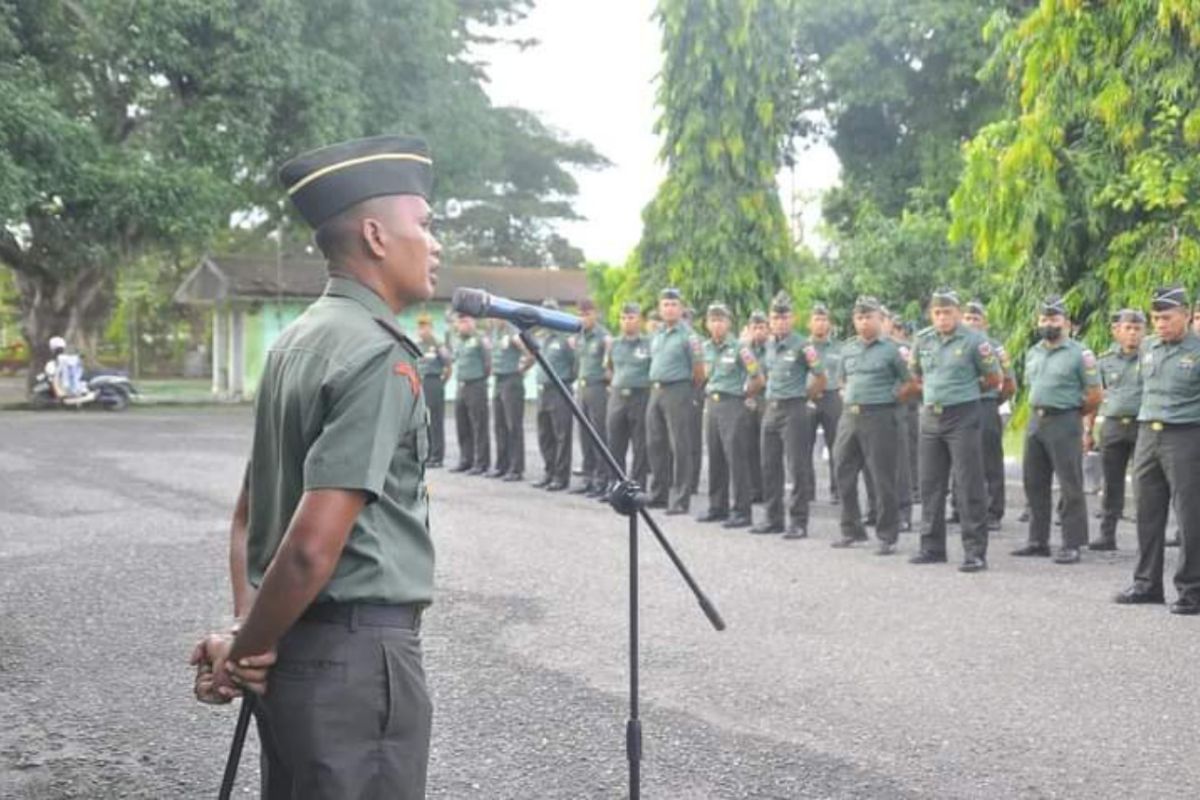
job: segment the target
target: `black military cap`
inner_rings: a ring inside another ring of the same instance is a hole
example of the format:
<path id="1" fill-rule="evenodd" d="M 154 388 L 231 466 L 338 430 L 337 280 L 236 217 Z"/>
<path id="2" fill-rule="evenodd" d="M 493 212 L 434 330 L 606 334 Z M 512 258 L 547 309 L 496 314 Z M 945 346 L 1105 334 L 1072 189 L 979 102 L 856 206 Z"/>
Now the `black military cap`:
<path id="1" fill-rule="evenodd" d="M 752 324 L 766 323 L 767 319 L 766 314 L 761 310 L 753 310 L 748 317 L 748 322 Z"/>
<path id="2" fill-rule="evenodd" d="M 1114 313 L 1111 320 L 1113 324 L 1126 323 L 1145 324 L 1146 320 L 1145 314 L 1141 311 L 1136 309 L 1124 308 Z"/>
<path id="3" fill-rule="evenodd" d="M 675 300 L 682 300 L 682 294 L 678 288 L 668 287 L 661 290 L 659 296 L 660 299 Z"/>
<path id="4" fill-rule="evenodd" d="M 931 301 L 931 305 L 935 307 L 956 307 L 960 306 L 960 301 L 958 293 L 954 289 L 947 287 L 940 287 L 933 292 Z"/>
<path id="5" fill-rule="evenodd" d="M 1047 316 L 1054 316 L 1058 315 L 1065 316 L 1069 316 L 1064 302 L 1060 295 L 1050 295 L 1042 303 L 1040 309 L 1041 314 Z"/>
<path id="6" fill-rule="evenodd" d="M 731 313 L 729 309 L 725 304 L 718 302 L 714 302 L 707 307 L 706 316 L 713 317 L 718 317 L 727 319 L 731 319 Z"/>
<path id="7" fill-rule="evenodd" d="M 972 299 L 965 305 L 965 311 L 982 317 L 986 317 L 986 308 L 980 299 Z"/>
<path id="8" fill-rule="evenodd" d="M 791 297 L 786 292 L 782 290 L 776 294 L 771 303 L 771 312 L 781 314 L 787 314 L 793 312 Z"/>
<path id="9" fill-rule="evenodd" d="M 556 299 L 552 298 L 545 298 L 542 303 L 542 306 L 549 309 L 558 309 L 559 305 Z"/>
<path id="10" fill-rule="evenodd" d="M 1186 292 L 1181 286 L 1172 286 L 1170 287 L 1161 287 L 1155 290 L 1152 302 L 1152 309 L 1155 311 L 1164 311 L 1187 306 L 1188 304 Z"/>
<path id="11" fill-rule="evenodd" d="M 882 310 L 882 305 L 876 297 L 869 295 L 861 295 L 856 299 L 853 310 L 857 313 L 868 313 Z"/>
<path id="12" fill-rule="evenodd" d="M 621 314 L 626 315 L 640 315 L 641 311 L 640 305 L 636 302 L 626 302 L 621 309 Z"/>
<path id="13" fill-rule="evenodd" d="M 829 317 L 829 311 L 827 305 L 822 302 L 815 302 L 811 308 L 810 314 L 813 316 L 820 316 Z"/>
<path id="14" fill-rule="evenodd" d="M 390 195 L 416 195 L 429 199 L 432 189 L 432 162 L 426 142 L 416 137 L 387 135 L 348 141 L 317 149 L 291 159 L 280 169 L 280 180 L 297 209 L 312 228 L 316 229 L 329 219 L 361 202 L 376 197 Z"/>

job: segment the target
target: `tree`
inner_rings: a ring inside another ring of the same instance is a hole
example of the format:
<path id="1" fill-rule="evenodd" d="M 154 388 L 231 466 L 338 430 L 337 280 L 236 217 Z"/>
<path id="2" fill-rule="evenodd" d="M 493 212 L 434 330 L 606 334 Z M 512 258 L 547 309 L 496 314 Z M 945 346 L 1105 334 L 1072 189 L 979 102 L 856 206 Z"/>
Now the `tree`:
<path id="1" fill-rule="evenodd" d="M 791 51 L 790 3 L 785 0 L 748 0 L 736 3 L 707 0 L 660 0 L 656 14 L 662 26 L 665 58 L 658 95 L 661 114 L 656 130 L 665 137 L 660 156 L 667 164 L 667 177 L 643 214 L 644 232 L 633 257 L 642 301 L 651 301 L 657 287 L 678 285 L 698 308 L 716 298 L 725 301 L 740 318 L 794 278 L 795 256 L 774 180 L 789 144 L 794 67 Z"/>
<path id="2" fill-rule="evenodd" d="M 992 29 L 1003 38 L 990 70 L 1006 81 L 1011 99 L 1007 116 L 981 130 L 967 145 L 965 174 L 951 201 L 954 237 L 971 245 L 977 260 L 996 275 L 1001 292 L 995 311 L 1016 330 L 1026 330 L 1039 298 L 1049 291 L 1064 292 L 1074 316 L 1088 324 L 1097 338 L 1106 327 L 1106 312 L 1122 306 L 1145 307 L 1153 285 L 1181 280 L 1194 288 L 1200 280 L 1200 9 L 1191 0 L 1139 0 L 1090 4 L 1072 0 L 1046 0 L 1022 21 L 998 17 Z"/>

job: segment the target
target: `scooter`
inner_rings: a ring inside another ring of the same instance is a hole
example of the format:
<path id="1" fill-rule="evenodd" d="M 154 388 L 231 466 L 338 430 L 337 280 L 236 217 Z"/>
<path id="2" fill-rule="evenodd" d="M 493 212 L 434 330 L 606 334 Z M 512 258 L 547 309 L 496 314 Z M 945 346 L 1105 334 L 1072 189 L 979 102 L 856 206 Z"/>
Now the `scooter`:
<path id="1" fill-rule="evenodd" d="M 35 409 L 66 408 L 80 408 L 88 406 L 99 406 L 110 411 L 124 411 L 138 392 L 128 377 L 122 373 L 104 372 L 97 372 L 83 376 L 87 393 L 79 398 L 60 398 L 56 396 L 49 376 L 43 373 L 37 376 L 33 389 L 31 404 Z"/>

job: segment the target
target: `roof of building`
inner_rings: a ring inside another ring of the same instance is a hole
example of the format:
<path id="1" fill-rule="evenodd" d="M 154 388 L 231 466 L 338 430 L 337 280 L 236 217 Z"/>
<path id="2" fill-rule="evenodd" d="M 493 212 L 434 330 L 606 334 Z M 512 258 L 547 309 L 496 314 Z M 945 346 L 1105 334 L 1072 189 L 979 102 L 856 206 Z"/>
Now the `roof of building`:
<path id="1" fill-rule="evenodd" d="M 206 255 L 188 275 L 175 293 L 174 300 L 182 304 L 207 305 L 232 300 L 262 301 L 282 298 L 293 299 L 313 299 L 321 294 L 327 281 L 326 262 L 322 259 L 301 255 L 284 256 L 281 260 L 269 255 L 232 255 Z M 433 300 L 448 301 L 456 287 L 471 287 L 522 302 L 539 302 L 549 296 L 565 304 L 576 304 L 588 295 L 586 273 L 580 269 L 537 268 L 504 266 L 443 266 L 438 269 L 438 280 Z"/>

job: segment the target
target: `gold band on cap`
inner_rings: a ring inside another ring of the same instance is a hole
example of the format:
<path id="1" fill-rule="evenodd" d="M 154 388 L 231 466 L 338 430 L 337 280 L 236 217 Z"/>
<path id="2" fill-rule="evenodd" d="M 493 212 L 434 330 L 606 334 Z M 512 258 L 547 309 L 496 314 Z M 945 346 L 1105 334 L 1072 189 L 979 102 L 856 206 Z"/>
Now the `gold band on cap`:
<path id="1" fill-rule="evenodd" d="M 328 165 L 307 175 L 287 190 L 287 194 L 291 196 L 310 183 L 333 172 L 365 163 L 384 160 L 392 160 L 413 161 L 432 166 L 432 159 L 415 153 L 383 153 L 349 159 Z"/>

